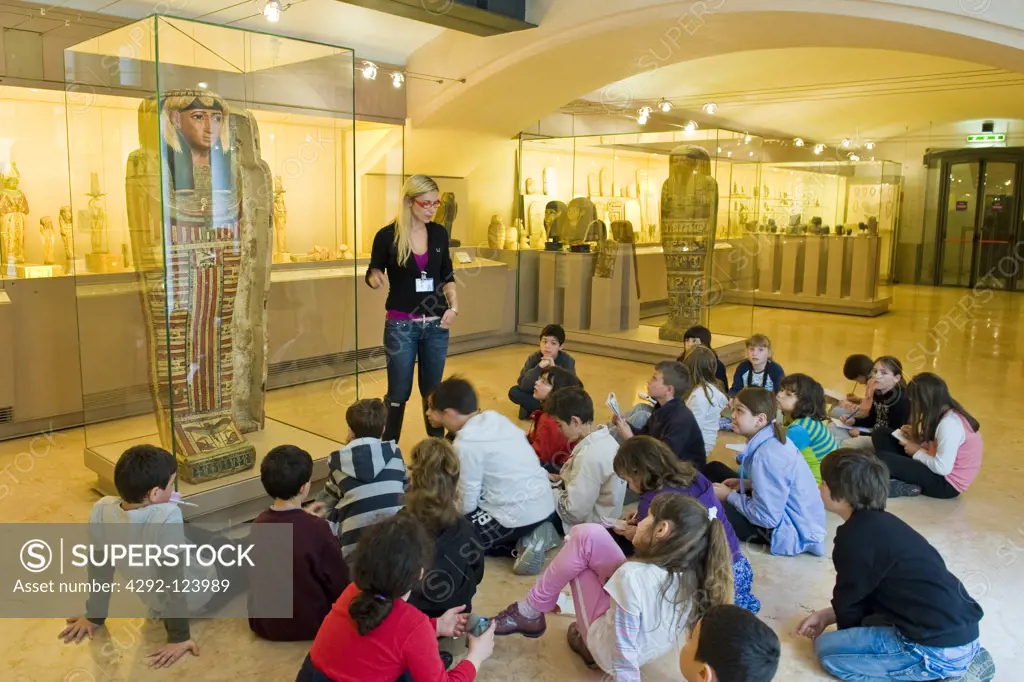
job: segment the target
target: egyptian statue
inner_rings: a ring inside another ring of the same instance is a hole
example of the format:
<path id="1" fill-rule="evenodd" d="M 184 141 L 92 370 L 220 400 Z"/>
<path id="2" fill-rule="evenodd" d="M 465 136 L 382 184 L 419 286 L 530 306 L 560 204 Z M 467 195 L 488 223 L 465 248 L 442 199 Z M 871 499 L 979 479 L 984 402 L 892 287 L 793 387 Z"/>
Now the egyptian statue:
<path id="1" fill-rule="evenodd" d="M 274 255 L 287 253 L 287 209 L 284 196 L 286 191 L 283 185 L 281 177 L 277 176 L 275 179 L 272 215 L 273 216 L 274 244 L 273 251 Z"/>
<path id="2" fill-rule="evenodd" d="M 52 220 L 49 216 L 45 216 L 40 219 L 40 236 L 43 248 L 43 264 L 50 265 L 55 263 L 54 257 L 56 238 L 56 232 L 53 225 Z"/>
<path id="3" fill-rule="evenodd" d="M 548 240 L 556 240 L 561 241 L 562 237 L 562 232 L 565 226 L 565 217 L 567 210 L 567 206 L 562 202 L 556 200 L 547 202 L 544 213 L 543 224 L 543 228 Z"/>
<path id="4" fill-rule="evenodd" d="M 11 263 L 24 263 L 25 218 L 29 211 L 29 206 L 24 193 L 19 188 L 20 174 L 15 163 L 11 162 L 10 172 L 4 174 L 0 173 L 0 241 L 0 259 L 4 264 Z"/>
<path id="5" fill-rule="evenodd" d="M 132 251 L 144 294 L 154 395 L 161 442 L 176 455 L 180 477 L 189 484 L 218 478 L 251 468 L 255 460 L 254 448 L 242 434 L 263 428 L 267 357 L 266 307 L 270 281 L 273 187 L 269 168 L 260 156 L 257 123 L 250 113 L 205 90 L 174 90 L 142 102 L 139 111 L 140 148 L 129 156 L 126 185 Z"/>
<path id="6" fill-rule="evenodd" d="M 592 242 L 598 242 L 600 238 L 598 227 L 598 221 L 595 204 L 587 197 L 576 197 L 570 201 L 566 210 L 565 219 L 565 226 L 561 234 L 561 241 L 573 244 Z"/>
<path id="7" fill-rule="evenodd" d="M 454 247 L 461 246 L 461 241 L 451 238 L 453 224 L 457 216 L 458 210 L 458 205 L 454 193 L 448 192 L 443 192 L 440 198 L 440 204 L 437 209 L 433 220 L 444 227 L 449 237 L 449 246 Z"/>
<path id="8" fill-rule="evenodd" d="M 59 231 L 63 247 L 65 260 L 68 266 L 69 273 L 72 269 L 73 259 L 73 220 L 70 206 L 61 206 L 58 215 Z"/>
<path id="9" fill-rule="evenodd" d="M 710 155 L 701 147 L 684 145 L 672 150 L 669 159 L 669 177 L 663 184 L 661 196 L 661 239 L 666 263 L 669 310 L 669 320 L 660 328 L 659 335 L 662 339 L 682 342 L 687 328 L 694 325 L 707 323 L 707 305 L 718 205 L 717 183 L 711 175 Z"/>

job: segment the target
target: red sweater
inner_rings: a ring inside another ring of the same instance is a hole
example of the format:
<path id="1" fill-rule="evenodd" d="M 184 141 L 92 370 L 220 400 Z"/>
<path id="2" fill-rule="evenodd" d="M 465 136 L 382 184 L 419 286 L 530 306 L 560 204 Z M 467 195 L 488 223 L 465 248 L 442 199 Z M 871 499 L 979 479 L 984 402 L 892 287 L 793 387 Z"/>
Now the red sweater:
<path id="1" fill-rule="evenodd" d="M 292 618 L 249 618 L 249 624 L 253 632 L 262 638 L 273 641 L 308 641 L 314 638 L 324 618 L 330 613 L 332 606 L 349 583 L 349 575 L 337 538 L 326 521 L 299 509 L 280 511 L 269 509 L 257 516 L 253 523 L 291 523 L 293 536 L 292 547 L 293 558 L 292 579 Z M 273 593 L 282 587 L 277 584 L 252 585 L 252 589 Z"/>
<path id="2" fill-rule="evenodd" d="M 555 465 L 559 467 L 569 459 L 572 449 L 569 442 L 561 434 L 554 418 L 540 410 L 535 410 L 531 416 L 533 424 L 528 435 L 528 439 L 542 463 Z"/>
<path id="3" fill-rule="evenodd" d="M 335 682 L 393 682 L 407 671 L 416 682 L 472 682 L 476 675 L 475 665 L 465 659 L 447 673 L 439 655 L 436 633 L 436 620 L 427 618 L 423 613 L 403 600 L 395 601 L 391 612 L 379 626 L 364 636 L 359 635 L 358 629 L 348 612 L 350 602 L 360 591 L 353 582 L 343 592 L 324 621 L 311 647 L 310 658 L 315 668 Z"/>

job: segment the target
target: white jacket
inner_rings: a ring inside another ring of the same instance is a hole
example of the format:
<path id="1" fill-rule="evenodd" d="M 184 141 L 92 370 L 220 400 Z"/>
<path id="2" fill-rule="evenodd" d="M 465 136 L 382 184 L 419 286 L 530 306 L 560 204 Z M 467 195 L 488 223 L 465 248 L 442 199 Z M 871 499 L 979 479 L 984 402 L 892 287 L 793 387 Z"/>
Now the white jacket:
<path id="1" fill-rule="evenodd" d="M 585 523 L 601 523 L 603 519 L 617 519 L 621 516 L 626 487 L 626 483 L 615 474 L 613 464 L 619 445 L 607 427 L 603 426 L 578 442 L 570 458 L 560 469 L 565 489 L 556 489 L 555 494 L 557 512 L 565 525 L 570 526 Z"/>
<path id="2" fill-rule="evenodd" d="M 696 419 L 703 436 L 706 454 L 710 455 L 715 446 L 719 430 L 721 414 L 729 402 L 727 396 L 716 386 L 707 386 L 711 394 L 710 402 L 702 385 L 693 390 L 685 402 L 686 406 L 690 409 Z"/>
<path id="3" fill-rule="evenodd" d="M 548 477 L 523 430 L 504 416 L 494 411 L 485 411 L 471 417 L 457 434 L 454 443 L 461 464 L 462 514 L 468 514 L 479 508 L 486 512 L 505 528 L 517 528 L 539 522 L 551 516 L 555 508 Z"/>

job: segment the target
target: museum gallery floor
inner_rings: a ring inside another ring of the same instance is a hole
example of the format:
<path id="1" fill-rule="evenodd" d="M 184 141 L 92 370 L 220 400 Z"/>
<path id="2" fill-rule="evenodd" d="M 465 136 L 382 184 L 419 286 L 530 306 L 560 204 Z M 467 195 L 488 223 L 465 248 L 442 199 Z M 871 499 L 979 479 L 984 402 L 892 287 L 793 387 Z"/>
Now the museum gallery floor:
<path id="1" fill-rule="evenodd" d="M 962 500 L 952 502 L 918 499 L 893 501 L 890 508 L 928 536 L 986 610 L 981 636 L 1002 670 L 998 679 L 1012 680 L 1024 661 L 1020 632 L 1024 632 L 1024 531 L 1019 520 L 1024 514 L 1024 474 L 1018 458 L 1024 435 L 1019 419 L 1024 403 L 1017 388 L 1024 364 L 1024 338 L 1016 329 L 1024 309 L 1024 299 L 1018 295 L 896 286 L 892 313 L 873 319 L 757 308 L 753 328 L 772 337 L 777 359 L 789 372 L 808 372 L 836 390 L 849 388 L 841 374 L 842 359 L 850 352 L 898 355 L 912 370 L 935 370 L 947 379 L 955 396 L 981 421 L 986 447 L 986 461 L 977 483 Z M 192 629 L 200 647 L 200 658 L 185 658 L 170 670 L 149 671 L 143 658 L 164 640 L 163 626 L 141 620 L 111 619 L 109 631 L 80 646 L 64 646 L 55 638 L 62 626 L 59 620 L 0 620 L 0 649 L 6 682 L 202 679 L 206 682 L 242 679 L 279 682 L 292 679 L 308 647 L 304 644 L 272 644 L 256 640 L 244 620 L 200 621 Z M 83 438 L 81 428 L 54 433 L 52 442 L 37 441 L 31 449 L 29 438 L 0 443 L 0 518 L 5 522 L 67 522 L 84 520 L 97 495 L 91 488 L 95 478 L 82 464 Z M 756 573 L 755 592 L 765 605 L 761 615 L 784 639 L 784 662 L 777 680 L 794 681 L 828 679 L 815 664 L 809 643 L 791 635 L 801 615 L 828 602 L 834 573 L 829 558 L 780 558 L 749 552 Z M 601 680 L 601 674 L 586 670 L 565 644 L 568 618 L 550 618 L 548 635 L 538 641 L 513 637 L 500 640 L 479 679 L 491 681 Z M 451 357 L 447 371 L 471 377 L 485 406 L 515 416 L 504 394 L 529 347 L 512 346 Z M 644 387 L 650 366 L 587 355 L 576 358 L 581 378 L 596 396 L 612 390 L 625 397 Z M 271 391 L 268 409 L 313 411 L 318 419 L 342 421 L 342 408 L 330 397 L 331 382 Z M 531 581 L 511 575 L 510 562 L 490 559 L 475 609 L 490 614 L 524 593 Z M 645 679 L 668 682 L 680 679 L 671 655 L 651 665 Z M 384 377 L 379 371 L 362 376 L 363 394 L 382 394 Z M 402 444 L 407 449 L 422 436 L 422 423 L 410 418 Z M 969 318 L 958 304 L 973 302 Z M 720 444 L 716 456 L 723 459 L 727 451 Z M 830 540 L 837 521 L 829 518 Z"/>

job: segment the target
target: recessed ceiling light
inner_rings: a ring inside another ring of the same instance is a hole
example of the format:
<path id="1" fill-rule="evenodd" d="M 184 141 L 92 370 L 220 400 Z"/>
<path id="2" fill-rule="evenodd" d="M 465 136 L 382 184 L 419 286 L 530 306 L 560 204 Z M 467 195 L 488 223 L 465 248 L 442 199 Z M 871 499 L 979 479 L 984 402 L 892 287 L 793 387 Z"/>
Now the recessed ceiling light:
<path id="1" fill-rule="evenodd" d="M 712 115 L 716 113 L 718 109 L 718 105 L 712 102 L 708 102 L 710 103 L 705 103 L 702 107 L 702 111 L 707 114 Z"/>
<path id="2" fill-rule="evenodd" d="M 753 157 L 754 156 L 754 152 L 752 150 L 750 153 L 749 151 L 749 156 Z"/>
<path id="3" fill-rule="evenodd" d="M 673 105 L 670 101 L 663 97 L 658 103 L 658 107 L 662 112 L 667 113 L 673 109 Z"/>
<path id="4" fill-rule="evenodd" d="M 730 151 L 726 153 L 728 157 L 732 157 L 733 153 L 734 152 Z"/>
<path id="5" fill-rule="evenodd" d="M 283 10 L 282 5 L 280 0 L 267 0 L 263 10 L 263 14 L 266 20 L 275 23 L 279 21 L 281 13 Z"/>
<path id="6" fill-rule="evenodd" d="M 860 161 L 860 157 L 855 153 L 849 153 L 848 157 L 850 161 Z"/>
<path id="7" fill-rule="evenodd" d="M 370 80 L 376 80 L 378 69 L 377 65 L 370 61 L 363 61 L 361 72 L 364 78 Z"/>
<path id="8" fill-rule="evenodd" d="M 744 144 L 748 144 L 750 143 L 752 139 L 751 135 L 747 134 L 746 134 L 744 138 Z"/>
<path id="9" fill-rule="evenodd" d="M 207 89 L 208 87 L 208 83 L 204 82 L 200 82 L 197 84 L 200 89 Z"/>

